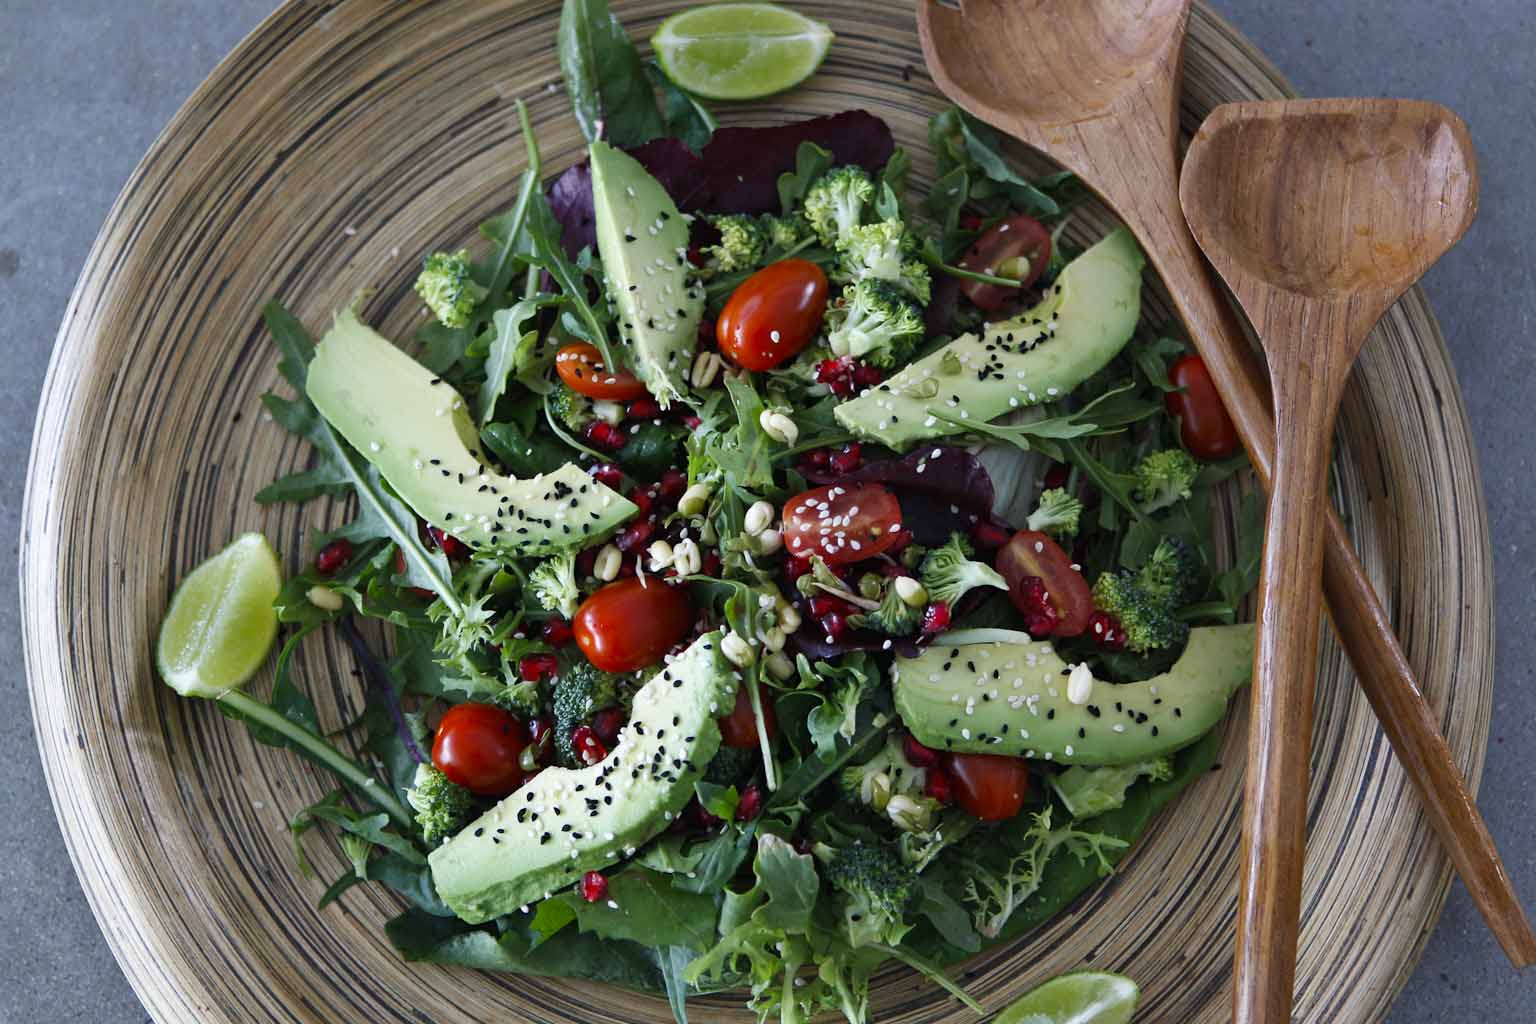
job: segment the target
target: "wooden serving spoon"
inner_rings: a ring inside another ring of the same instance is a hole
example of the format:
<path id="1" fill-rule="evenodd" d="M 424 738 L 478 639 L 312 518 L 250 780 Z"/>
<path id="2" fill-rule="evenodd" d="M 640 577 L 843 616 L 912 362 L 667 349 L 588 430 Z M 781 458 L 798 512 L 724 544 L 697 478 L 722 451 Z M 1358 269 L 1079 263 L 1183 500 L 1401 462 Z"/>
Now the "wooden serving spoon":
<path id="1" fill-rule="evenodd" d="M 1277 451 L 1266 527 L 1247 778 L 1238 916 L 1234 1019 L 1239 1024 L 1281 1024 L 1291 1017 L 1306 829 L 1307 785 L 1319 632 L 1322 563 L 1333 428 L 1345 381 L 1368 334 L 1389 307 L 1464 235 L 1476 212 L 1478 181 L 1471 141 L 1463 123 L 1444 107 L 1424 102 L 1351 99 L 1234 104 L 1218 108 L 1196 134 L 1186 158 L 1180 196 L 1193 234 L 1255 325 L 1269 362 L 1277 427 Z"/>
<path id="2" fill-rule="evenodd" d="M 1261 481 L 1267 488 L 1272 474 L 1276 434 L 1264 372 L 1233 311 L 1211 276 L 1179 210 L 1178 129 L 1179 72 L 1191 0 L 966 0 L 962 11 L 919 0 L 918 24 L 928 70 L 943 93 L 971 114 L 1002 129 L 1072 170 L 1110 205 L 1143 244 L 1221 394 Z M 1350 545 L 1344 526 L 1330 506 L 1327 510 L 1323 587 L 1333 615 L 1332 621 L 1384 732 L 1419 792 L 1430 821 L 1490 928 L 1516 968 L 1536 962 L 1535 937 L 1484 822 L 1393 631 L 1392 623 Z"/>

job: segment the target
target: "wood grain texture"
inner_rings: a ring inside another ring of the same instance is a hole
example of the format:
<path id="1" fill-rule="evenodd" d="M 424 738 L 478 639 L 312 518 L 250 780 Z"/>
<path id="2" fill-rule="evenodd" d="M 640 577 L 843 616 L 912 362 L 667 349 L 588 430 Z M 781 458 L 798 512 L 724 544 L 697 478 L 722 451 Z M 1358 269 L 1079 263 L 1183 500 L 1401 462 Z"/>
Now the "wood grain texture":
<path id="1" fill-rule="evenodd" d="M 1464 124 L 1438 105 L 1414 101 L 1345 99 L 1224 105 L 1212 114 L 1191 142 L 1180 183 L 1184 212 L 1195 238 L 1254 323 L 1269 366 L 1276 423 L 1276 454 L 1263 557 L 1241 853 L 1233 1019 L 1238 1024 L 1284 1024 L 1290 1020 L 1306 839 L 1307 763 L 1311 737 L 1328 490 L 1327 469 L 1342 390 L 1370 329 L 1391 304 L 1464 235 L 1476 213 L 1478 188 L 1475 159 Z"/>
<path id="2" fill-rule="evenodd" d="M 150 1014 L 162 1024 L 252 1022 L 668 1021 L 665 1002 L 607 987 L 407 965 L 396 959 L 380 928 L 398 906 L 384 891 L 356 889 L 323 912 L 312 909 L 324 885 L 295 872 L 285 823 L 330 783 L 288 753 L 260 747 L 206 704 L 178 700 L 153 678 L 152 635 L 176 579 L 241 529 L 262 529 L 297 567 L 315 527 L 338 516 L 330 507 L 260 510 L 250 498 L 272 475 L 304 461 L 303 448 L 262 418 L 254 396 L 279 380 L 256 310 L 275 294 L 315 326 L 364 285 L 377 289 L 366 310 L 388 333 L 402 337 L 419 315 L 408 290 L 422 250 L 472 242 L 476 223 L 509 205 L 523 157 L 510 99 L 528 98 L 550 168 L 576 160 L 579 148 L 551 44 L 558 5 L 451 0 L 399 5 L 350 1 L 289 4 L 249 38 L 189 101 L 130 180 L 97 241 L 65 318 L 40 412 L 21 547 L 29 678 L 39 743 L 73 860 L 108 939 Z M 1476 786 L 1492 707 L 1491 563 L 1476 461 L 1449 360 L 1422 296 L 1413 291 L 1386 316 L 1346 392 L 1332 473 L 1353 540 L 1461 768 Z M 1444 899 L 1450 867 L 1335 644 L 1326 637 L 1321 654 L 1297 1018 L 1315 1022 L 1377 1021 L 1411 970 Z M 1145 990 L 1141 1021 L 1212 1024 L 1228 1019 L 1244 711 L 1225 724 L 1224 764 L 1168 811 L 1117 874 L 1041 932 L 968 961 L 964 980 L 992 1008 L 1048 975 L 1088 964 L 1133 973 Z M 885 117 L 916 158 L 918 188 L 932 178 L 924 123 L 943 103 L 924 74 L 910 6 L 843 1 L 800 5 L 840 33 L 824 70 L 785 100 L 721 109 L 729 122 L 761 124 L 864 105 Z M 1217 102 L 1284 96 L 1280 76 L 1223 23 L 1197 7 L 1188 51 L 1182 127 L 1190 132 Z M 350 719 L 362 696 L 343 645 L 314 637 L 296 664 L 328 728 Z M 877 979 L 874 1016 L 883 1023 L 975 1019 L 902 969 Z M 648 36 L 672 3 L 616 3 L 635 36 Z M 1113 220 L 1091 204 L 1070 225 L 1075 241 L 1097 237 Z M 700 999 L 695 1020 L 750 1020 L 729 998 Z M 1149 315 L 1170 318 L 1169 296 L 1155 285 L 1146 294 Z M 333 849 L 312 849 L 322 875 L 343 863 Z M 1048 166 L 1020 148 L 1018 163 L 1037 172 Z"/>
<path id="3" fill-rule="evenodd" d="M 1179 207 L 1179 136 L 1175 122 L 1189 0 L 1095 0 L 967 1 L 960 12 L 929 0 L 919 7 L 919 31 L 940 89 L 966 108 L 1076 171 L 1115 209 L 1141 241 L 1208 367 L 1266 488 L 1274 472 L 1276 427 L 1264 365 L 1202 258 Z M 1337 629 L 1367 697 L 1428 810 L 1431 822 L 1484 917 L 1515 967 L 1536 963 L 1536 938 L 1491 836 L 1394 633 L 1365 569 L 1355 555 L 1338 514 L 1324 502 L 1326 540 L 1325 589 Z M 1305 199 L 1287 196 L 1266 214 L 1283 223 Z"/>

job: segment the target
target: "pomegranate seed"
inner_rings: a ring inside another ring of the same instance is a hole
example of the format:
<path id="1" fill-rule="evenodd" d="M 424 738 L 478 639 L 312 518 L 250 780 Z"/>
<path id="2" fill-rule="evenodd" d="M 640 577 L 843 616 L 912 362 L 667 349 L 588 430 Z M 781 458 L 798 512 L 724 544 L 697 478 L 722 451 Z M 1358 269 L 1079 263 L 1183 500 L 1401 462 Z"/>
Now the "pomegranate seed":
<path id="1" fill-rule="evenodd" d="M 992 550 L 1004 546 L 1010 539 L 1011 535 L 1006 528 L 992 523 L 983 521 L 975 524 L 971 527 L 970 534 L 972 540 L 978 548 Z"/>
<path id="2" fill-rule="evenodd" d="M 675 502 L 685 492 L 687 485 L 687 474 L 677 468 L 670 468 L 664 472 L 657 486 L 659 496 L 671 502 Z"/>
<path id="3" fill-rule="evenodd" d="M 632 523 L 621 531 L 616 537 L 614 542 L 620 551 L 627 553 L 641 549 L 651 537 L 654 531 L 654 523 L 643 519 Z"/>
<path id="4" fill-rule="evenodd" d="M 689 414 L 682 417 L 682 422 L 689 431 L 696 431 L 702 424 L 701 418 L 695 415 Z"/>
<path id="5" fill-rule="evenodd" d="M 595 420 L 586 427 L 583 433 L 585 440 L 594 446 L 607 451 L 616 451 L 624 447 L 627 439 L 623 431 L 616 427 L 602 420 Z"/>
<path id="6" fill-rule="evenodd" d="M 577 554 L 575 565 L 576 574 L 578 578 L 592 576 L 599 547 L 590 547 Z"/>
<path id="7" fill-rule="evenodd" d="M 939 761 L 939 753 L 916 740 L 912 734 L 908 733 L 903 736 L 903 753 L 909 763 L 919 768 L 931 768 L 937 765 Z"/>
<path id="8" fill-rule="evenodd" d="M 558 673 L 559 665 L 558 660 L 554 654 L 545 653 L 524 656 L 519 662 L 519 674 L 524 681 L 535 682 L 546 677 L 552 677 Z"/>
<path id="9" fill-rule="evenodd" d="M 571 744 L 579 760 L 588 766 L 596 765 L 606 758 L 609 752 L 590 725 L 583 725 L 575 728 L 571 735 Z"/>
<path id="10" fill-rule="evenodd" d="M 784 574 L 789 581 L 793 582 L 811 570 L 811 564 L 809 558 L 790 554 L 784 561 Z"/>
<path id="11" fill-rule="evenodd" d="M 705 260 L 701 247 L 696 245 L 689 245 L 687 252 L 687 258 L 693 266 L 704 266 Z"/>
<path id="12" fill-rule="evenodd" d="M 815 449 L 805 453 L 805 458 L 808 463 L 818 468 L 825 469 L 830 465 L 831 453 L 829 449 Z"/>
<path id="13" fill-rule="evenodd" d="M 352 560 L 354 549 L 350 541 L 344 538 L 338 538 L 325 545 L 317 554 L 315 561 L 316 570 L 323 575 L 329 576 L 340 570 Z"/>
<path id="14" fill-rule="evenodd" d="M 871 388 L 880 384 L 884 378 L 883 373 L 877 368 L 863 364 L 856 364 L 852 373 L 853 384 L 860 389 Z"/>
<path id="15" fill-rule="evenodd" d="M 612 744 L 616 742 L 619 731 L 625 723 L 625 717 L 622 707 L 611 707 L 598 712 L 594 717 L 592 724 L 593 730 L 604 744 Z"/>
<path id="16" fill-rule="evenodd" d="M 569 622 L 559 616 L 554 616 L 544 622 L 541 629 L 541 635 L 543 640 L 553 646 L 562 646 L 570 642 L 573 636 L 573 630 Z"/>
<path id="17" fill-rule="evenodd" d="M 974 213 L 962 213 L 958 220 L 958 225 L 962 230 L 971 231 L 979 230 L 983 222 L 982 216 Z"/>
<path id="18" fill-rule="evenodd" d="M 428 533 L 433 543 L 451 560 L 461 560 L 467 557 L 469 553 L 467 546 L 456 538 L 434 526 L 428 527 Z"/>
<path id="19" fill-rule="evenodd" d="M 1102 611 L 1094 611 L 1088 621 L 1088 632 L 1099 647 L 1111 651 L 1118 651 L 1124 648 L 1126 639 L 1122 626 L 1114 616 Z"/>
<path id="20" fill-rule="evenodd" d="M 843 364 L 840 358 L 830 358 L 820 361 L 817 365 L 814 376 L 815 381 L 819 383 L 830 383 L 842 374 Z"/>
<path id="21" fill-rule="evenodd" d="M 846 617 L 842 612 L 833 611 L 820 617 L 820 622 L 826 637 L 830 643 L 837 643 L 841 641 L 848 629 Z"/>
<path id="22" fill-rule="evenodd" d="M 910 531 L 902 530 L 898 530 L 896 539 L 885 549 L 884 554 L 894 556 L 898 554 L 913 542 L 913 538 Z"/>
<path id="23" fill-rule="evenodd" d="M 951 611 L 949 605 L 944 602 L 931 602 L 924 608 L 920 629 L 923 634 L 935 634 L 948 628 L 951 620 Z"/>
<path id="24" fill-rule="evenodd" d="M 701 319 L 698 330 L 696 349 L 708 349 L 714 345 L 717 337 L 717 326 L 715 320 L 705 317 Z"/>
<path id="25" fill-rule="evenodd" d="M 622 487 L 623 477 L 622 471 L 617 464 L 609 462 L 595 464 L 588 469 L 588 473 L 597 481 L 614 490 L 618 490 Z"/>
<path id="26" fill-rule="evenodd" d="M 661 407 L 655 399 L 648 397 L 643 397 L 631 401 L 626 409 L 627 417 L 634 419 L 655 419 L 661 415 Z"/>
<path id="27" fill-rule="evenodd" d="M 1053 463 L 1042 479 L 1042 487 L 1048 489 L 1064 487 L 1069 478 L 1070 470 L 1069 466 L 1064 463 Z"/>
<path id="28" fill-rule="evenodd" d="M 924 789 L 925 795 L 944 804 L 952 803 L 952 784 L 949 776 L 943 767 L 936 763 L 928 771 Z"/>
<path id="29" fill-rule="evenodd" d="M 652 494 L 646 491 L 637 488 L 626 497 L 638 507 L 638 514 L 641 519 L 649 518 L 652 512 L 654 501 Z"/>
<path id="30" fill-rule="evenodd" d="M 1060 616 L 1047 595 L 1043 578 L 1031 576 L 1024 579 L 1020 585 L 1019 596 L 1026 630 L 1037 638 L 1051 634 L 1060 623 Z"/>
<path id="31" fill-rule="evenodd" d="M 840 451 L 829 456 L 829 465 L 830 469 L 840 474 L 846 474 L 858 469 L 862 464 L 862 446 L 857 442 L 851 442 L 843 447 Z"/>
<path id="32" fill-rule="evenodd" d="M 835 613 L 846 614 L 850 607 L 848 603 L 839 598 L 824 594 L 820 594 L 810 599 L 809 604 L 812 614 L 818 618 Z"/>
<path id="33" fill-rule="evenodd" d="M 596 902 L 607 897 L 609 889 L 607 878 L 598 871 L 588 871 L 583 875 L 581 885 L 581 893 L 586 902 Z"/>
<path id="34" fill-rule="evenodd" d="M 754 783 L 749 783 L 740 793 L 735 815 L 736 821 L 749 821 L 755 819 L 761 811 L 762 793 L 758 786 Z"/>
<path id="35" fill-rule="evenodd" d="M 638 565 L 643 553 L 639 552 L 635 552 L 624 557 L 623 561 L 621 561 L 618 578 L 628 578 L 635 577 L 638 572 Z"/>
<path id="36" fill-rule="evenodd" d="M 718 578 L 722 568 L 721 556 L 715 551 L 709 551 L 702 556 L 700 573 L 705 576 Z"/>

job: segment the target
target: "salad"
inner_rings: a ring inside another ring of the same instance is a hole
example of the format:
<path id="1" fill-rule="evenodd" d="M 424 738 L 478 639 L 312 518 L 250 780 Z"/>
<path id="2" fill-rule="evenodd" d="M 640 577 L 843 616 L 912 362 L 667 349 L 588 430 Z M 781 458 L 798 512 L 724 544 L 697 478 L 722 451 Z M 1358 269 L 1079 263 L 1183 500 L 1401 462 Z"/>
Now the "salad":
<path id="1" fill-rule="evenodd" d="M 1217 725 L 1250 671 L 1254 628 L 1238 619 L 1257 576 L 1262 508 L 1247 500 L 1231 525 L 1219 491 L 1247 465 L 1200 361 L 1141 320 L 1142 253 L 1123 229 L 1078 248 L 1063 233 L 1081 191 L 1067 174 L 1030 182 L 1011 168 L 993 131 L 954 108 L 929 124 L 935 180 L 921 199 L 908 187 L 912 162 L 880 119 L 860 110 L 767 128 L 718 127 L 705 105 L 642 58 L 601 0 L 570 0 L 560 28 L 565 84 L 590 145 L 586 160 L 546 181 L 526 109 L 518 105 L 529 164 L 506 212 L 482 225 L 480 245 L 426 255 L 416 284 L 425 322 L 404 348 L 371 329 L 365 293 L 314 337 L 277 302 L 265 309 L 286 387 L 263 398 L 272 419 L 310 444 L 309 464 L 260 491 L 260 503 L 316 501 L 346 521 L 315 538 L 316 554 L 286 580 L 262 539 L 245 537 L 187 579 L 161 633 L 162 674 L 182 694 L 215 699 L 263 742 L 289 748 L 336 773 L 337 789 L 292 819 L 299 869 L 311 831 L 333 830 L 347 863 L 321 905 L 366 882 L 392 887 L 409 905 L 386 929 L 402 956 L 414 960 L 605 981 L 665 995 L 681 1022 L 692 994 L 741 989 L 761 1020 L 799 1021 L 828 1010 L 865 1022 L 871 974 L 890 960 L 906 964 L 979 1011 L 945 967 L 1040 925 L 1111 871 L 1161 807 L 1214 763 Z M 367 681 L 365 712 L 342 736 L 322 735 L 292 659 L 308 635 L 329 627 L 346 637 Z M 242 592 L 249 622 L 223 661 L 198 660 L 200 594 Z M 283 640 L 269 699 L 239 689 L 267 653 L 274 614 Z"/>

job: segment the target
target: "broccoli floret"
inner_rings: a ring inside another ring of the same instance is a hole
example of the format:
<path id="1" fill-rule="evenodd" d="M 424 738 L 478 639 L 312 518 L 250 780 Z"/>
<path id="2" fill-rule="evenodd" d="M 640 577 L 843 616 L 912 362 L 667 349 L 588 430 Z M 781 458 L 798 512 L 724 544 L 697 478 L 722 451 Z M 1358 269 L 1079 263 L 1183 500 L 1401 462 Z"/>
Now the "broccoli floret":
<path id="1" fill-rule="evenodd" d="M 737 783 L 747 776 L 759 761 L 760 755 L 756 748 L 741 748 L 722 745 L 707 766 L 703 776 L 703 781 L 723 786 L 727 786 Z"/>
<path id="2" fill-rule="evenodd" d="M 803 210 L 806 219 L 822 243 L 829 248 L 837 246 L 862 220 L 866 209 L 874 198 L 875 190 L 873 180 L 867 172 L 856 166 L 846 165 L 832 168 L 811 184 L 804 197 Z"/>
<path id="3" fill-rule="evenodd" d="M 589 723 L 596 713 L 619 703 L 617 680 L 615 676 L 599 669 L 584 660 L 577 660 L 562 669 L 553 682 L 552 708 L 554 719 L 554 735 L 556 750 L 562 763 L 569 767 L 581 767 L 582 763 L 572 745 L 571 734 L 578 726 Z"/>
<path id="4" fill-rule="evenodd" d="M 803 218 L 796 216 L 782 216 L 767 214 L 759 218 L 759 223 L 767 238 L 769 250 L 775 253 L 784 253 L 799 248 L 809 236 L 810 232 L 808 225 Z"/>
<path id="5" fill-rule="evenodd" d="M 970 560 L 971 546 L 961 533 L 952 533 L 949 542 L 930 551 L 919 568 L 919 576 L 931 601 L 941 602 L 951 607 L 970 589 L 981 586 L 988 586 L 1008 590 L 1007 582 L 997 571 L 984 563 Z"/>
<path id="6" fill-rule="evenodd" d="M 418 764 L 411 787 L 406 794 L 407 801 L 416 812 L 416 820 L 421 829 L 424 841 L 430 846 L 458 832 L 468 822 L 473 810 L 473 796 L 468 790 L 452 782 L 445 774 L 429 763 Z"/>
<path id="7" fill-rule="evenodd" d="M 827 339 L 834 356 L 852 356 L 882 368 L 903 365 L 908 361 L 923 335 L 925 327 L 921 310 L 899 286 L 880 278 L 866 278 L 844 288 L 842 301 L 830 311 L 833 326 Z"/>
<path id="8" fill-rule="evenodd" d="M 1188 634 L 1188 625 L 1179 620 L 1176 613 L 1179 602 L 1170 599 L 1169 594 L 1147 585 L 1140 574 L 1123 571 L 1102 573 L 1093 586 L 1094 607 L 1113 616 L 1119 623 L 1125 634 L 1127 647 L 1135 653 L 1144 654 L 1153 650 L 1174 647 L 1183 643 Z"/>
<path id="9" fill-rule="evenodd" d="M 1152 512 L 1165 508 L 1191 496 L 1191 487 L 1200 468 L 1193 457 L 1181 449 L 1169 449 L 1149 454 L 1139 462 L 1134 471 L 1135 482 L 1133 496 L 1142 512 Z"/>
<path id="10" fill-rule="evenodd" d="M 1127 765 L 1093 768 L 1075 766 L 1053 777 L 1050 784 L 1074 819 L 1087 819 L 1123 806 L 1130 786 L 1143 776 L 1154 782 L 1168 781 L 1174 775 L 1171 757 L 1161 756 L 1150 760 Z"/>
<path id="11" fill-rule="evenodd" d="M 838 895 L 838 905 L 848 941 L 854 948 L 872 944 L 896 945 L 911 928 L 904 920 L 904 914 L 915 893 L 917 873 L 903 862 L 896 850 L 883 844 L 856 842 L 849 846 L 834 850 L 818 847 L 817 852 L 826 862 L 824 875 Z"/>
<path id="12" fill-rule="evenodd" d="M 538 682 L 519 679 L 512 679 L 490 697 L 490 702 L 521 719 L 530 720 L 540 715 L 542 710 L 542 698 Z"/>
<path id="13" fill-rule="evenodd" d="M 547 558 L 536 566 L 529 575 L 528 582 L 531 594 L 541 607 L 548 611 L 557 613 L 568 619 L 574 618 L 580 599 L 580 594 L 575 576 L 575 553 L 565 552 Z"/>
<path id="14" fill-rule="evenodd" d="M 910 796 L 922 794 L 928 778 L 926 770 L 913 765 L 906 758 L 900 741 L 893 736 L 887 738 L 886 745 L 868 761 L 844 768 L 840 778 L 843 791 L 850 800 L 856 800 L 884 815 L 891 797 L 897 795 Z"/>
<path id="15" fill-rule="evenodd" d="M 1040 497 L 1037 509 L 1027 518 L 1028 529 L 1047 533 L 1060 540 L 1069 540 L 1075 536 L 1079 528 L 1079 520 L 1083 507 L 1082 502 L 1064 489 L 1054 488 L 1043 491 Z"/>
<path id="16" fill-rule="evenodd" d="M 472 280 L 468 250 L 461 250 L 455 253 L 436 252 L 425 257 L 422 270 L 415 283 L 415 289 L 437 320 L 445 326 L 455 328 L 467 326 L 475 307 L 486 294 L 486 289 Z"/>
<path id="17" fill-rule="evenodd" d="M 1180 537 L 1168 536 L 1161 539 L 1139 574 L 1140 581 L 1144 587 L 1164 597 L 1171 605 L 1181 605 L 1195 598 L 1199 588 L 1200 570 L 1196 554 L 1189 544 Z"/>
<path id="18" fill-rule="evenodd" d="M 709 221 L 720 233 L 720 243 L 702 248 L 707 261 L 704 268 L 706 274 L 729 273 L 755 268 L 762 263 L 769 244 L 769 237 L 763 226 L 754 217 L 738 214 L 710 216 Z"/>
<path id="19" fill-rule="evenodd" d="M 864 595 L 879 601 L 879 607 L 875 610 L 850 616 L 847 623 L 855 628 L 867 628 L 892 636 L 907 636 L 916 631 L 921 621 L 925 601 L 919 601 L 914 605 L 903 599 L 895 583 L 895 579 L 871 573 L 866 575 L 860 582 L 861 593 L 865 591 L 865 583 L 873 579 L 873 595 Z"/>
<path id="20" fill-rule="evenodd" d="M 548 396 L 550 412 L 569 430 L 579 434 L 595 419 L 591 399 L 560 383 Z"/>
<path id="21" fill-rule="evenodd" d="M 877 278 L 894 283 L 920 303 L 928 303 L 931 291 L 931 279 L 927 267 L 920 261 L 913 258 L 916 247 L 915 241 L 902 223 L 896 220 L 887 220 L 874 224 L 857 226 L 851 230 L 840 249 L 840 264 L 843 274 L 850 279 Z"/>

